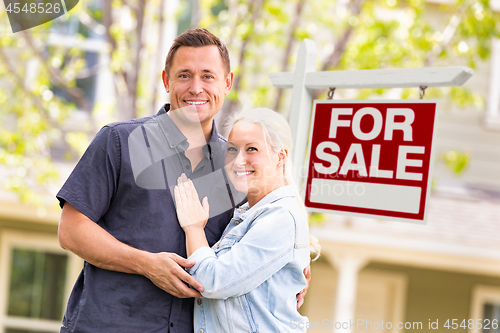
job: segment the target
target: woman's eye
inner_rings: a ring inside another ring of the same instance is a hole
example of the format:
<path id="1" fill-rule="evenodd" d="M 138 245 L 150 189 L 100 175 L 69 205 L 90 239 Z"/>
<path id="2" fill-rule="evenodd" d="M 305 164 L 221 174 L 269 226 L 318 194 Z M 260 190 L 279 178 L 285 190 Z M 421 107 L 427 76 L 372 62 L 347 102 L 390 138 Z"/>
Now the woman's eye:
<path id="1" fill-rule="evenodd" d="M 232 147 L 228 147 L 227 150 L 227 152 L 235 152 L 238 150 L 236 148 Z"/>
<path id="2" fill-rule="evenodd" d="M 254 147 L 250 147 L 246 150 L 249 151 L 258 151 L 258 149 Z"/>

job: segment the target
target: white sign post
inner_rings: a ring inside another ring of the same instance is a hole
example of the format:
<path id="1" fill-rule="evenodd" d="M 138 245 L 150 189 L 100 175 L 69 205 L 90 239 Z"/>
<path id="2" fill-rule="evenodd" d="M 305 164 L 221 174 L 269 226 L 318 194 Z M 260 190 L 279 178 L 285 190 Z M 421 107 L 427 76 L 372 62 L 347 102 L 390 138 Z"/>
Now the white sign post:
<path id="1" fill-rule="evenodd" d="M 274 86 L 282 88 L 293 88 L 289 123 L 294 136 L 293 162 L 294 166 L 294 179 L 304 194 L 304 168 L 307 151 L 313 101 L 313 89 L 344 88 L 390 88 L 413 87 L 424 89 L 430 87 L 460 86 L 473 75 L 473 70 L 466 67 L 425 68 L 316 72 L 316 47 L 312 40 L 304 40 L 299 49 L 295 72 L 291 73 L 269 73 L 270 78 Z M 421 164 L 415 157 L 428 150 L 426 143 L 414 143 L 413 139 L 419 139 L 420 133 L 418 137 L 404 137 L 404 121 L 391 118 L 393 113 L 402 112 L 401 108 L 416 110 L 415 117 L 429 120 L 427 116 L 419 117 L 423 110 L 418 106 L 399 106 L 399 111 L 388 110 L 394 106 L 365 105 L 364 110 L 355 107 L 354 103 L 362 103 L 371 101 L 351 101 L 352 104 L 338 107 L 344 109 L 335 113 L 335 106 L 329 105 L 326 114 L 330 114 L 330 120 L 321 118 L 320 122 L 326 122 L 329 126 L 327 130 L 320 131 L 324 138 L 316 144 L 314 159 L 308 162 L 318 165 L 317 171 L 325 172 L 325 168 L 341 169 L 341 165 L 335 165 L 336 158 L 340 161 L 339 155 L 347 161 L 350 170 L 354 166 L 363 168 L 360 160 L 363 150 L 356 145 L 367 144 L 366 133 L 377 133 L 375 124 L 363 129 L 363 124 L 358 124 L 360 130 L 352 133 L 362 143 L 348 144 L 347 157 L 339 154 L 335 156 L 331 153 L 339 153 L 346 141 L 335 141 L 336 136 L 331 131 L 331 127 L 348 131 L 353 128 L 354 117 L 360 113 L 359 119 L 370 112 L 376 124 L 376 118 L 389 119 L 401 129 L 393 132 L 400 135 L 398 146 L 391 149 L 398 151 L 397 156 L 401 155 L 401 146 L 404 151 L 404 158 L 396 157 L 396 171 L 389 171 L 390 165 L 379 164 L 382 158 L 383 149 L 390 148 L 385 146 L 385 137 L 385 130 L 382 138 L 373 137 L 368 139 L 381 141 L 370 143 L 371 165 L 365 172 L 371 177 L 372 166 L 376 164 L 378 177 L 384 181 L 390 178 L 413 181 L 420 170 L 410 169 Z M 349 333 L 353 330 L 349 324 L 354 318 L 354 303 L 356 295 L 356 266 L 339 269 L 339 290 L 334 317 L 335 332 Z M 328 172 L 316 177 L 308 171 L 308 186 L 315 182 L 330 182 L 324 177 Z M 324 198 L 311 196 L 309 191 L 306 201 L 319 201 L 319 204 L 331 204 L 328 198 L 323 202 Z M 427 177 L 432 177 L 429 170 L 432 162 L 431 157 L 421 174 L 427 173 Z M 421 191 L 426 191 L 425 203 L 429 192 L 424 184 L 420 184 Z M 406 128 L 407 132 L 418 124 L 408 122 Z M 315 111 L 318 112 L 318 105 L 329 101 L 315 101 Z M 323 144 L 323 148 L 330 144 L 328 149 L 316 148 L 326 141 L 331 143 Z M 366 214 L 352 209 L 348 214 Z M 397 166 L 402 163 L 411 168 L 408 170 Z M 349 158 L 351 149 L 357 158 Z M 377 117 L 375 109 L 381 112 L 381 117 Z M 379 160 L 373 163 L 373 156 L 378 156 Z M 366 207 L 373 202 L 363 202 Z M 348 202 L 347 206 L 352 208 L 352 203 Z M 325 159 L 334 163 L 324 163 Z M 405 210 L 413 211 L 413 206 Z M 384 214 L 371 214 L 379 217 Z M 403 104 L 410 101 L 399 101 Z M 425 162 L 422 157 L 422 168 Z M 372 102 L 373 103 L 383 103 L 383 101 Z M 336 123 L 331 123 L 334 117 Z M 314 141 L 311 132 L 311 141 Z M 342 284 L 340 279 L 347 283 Z"/>
<path id="2" fill-rule="evenodd" d="M 295 167 L 294 172 L 294 180 L 301 189 L 301 193 L 305 193 L 304 170 L 306 159 L 313 101 L 313 89 L 342 88 L 353 88 L 360 89 L 364 88 L 441 87 L 463 85 L 473 74 L 473 70 L 466 67 L 447 67 L 425 68 L 365 70 L 343 71 L 328 71 L 318 72 L 314 70 L 316 63 L 316 47 L 313 41 L 305 39 L 299 48 L 295 72 L 270 73 L 269 76 L 274 86 L 282 88 L 293 88 L 289 122 L 294 136 L 293 163 Z M 384 214 L 372 214 L 371 216 L 384 217 Z M 317 210 L 325 213 L 325 209 Z M 342 210 L 335 209 L 336 213 Z M 312 211 L 317 211 L 313 207 Z"/>

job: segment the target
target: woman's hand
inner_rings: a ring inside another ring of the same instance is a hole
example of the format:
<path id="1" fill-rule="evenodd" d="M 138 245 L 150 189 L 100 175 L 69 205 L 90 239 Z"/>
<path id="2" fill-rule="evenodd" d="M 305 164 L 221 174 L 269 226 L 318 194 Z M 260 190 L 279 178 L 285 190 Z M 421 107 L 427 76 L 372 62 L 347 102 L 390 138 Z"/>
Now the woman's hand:
<path id="1" fill-rule="evenodd" d="M 174 189 L 174 193 L 176 205 L 177 216 L 181 227 L 186 231 L 187 228 L 199 228 L 203 229 L 205 226 L 209 217 L 209 209 L 208 198 L 204 197 L 201 204 L 196 190 L 191 180 L 187 178 L 185 174 L 183 174 L 178 178 L 177 185 Z"/>

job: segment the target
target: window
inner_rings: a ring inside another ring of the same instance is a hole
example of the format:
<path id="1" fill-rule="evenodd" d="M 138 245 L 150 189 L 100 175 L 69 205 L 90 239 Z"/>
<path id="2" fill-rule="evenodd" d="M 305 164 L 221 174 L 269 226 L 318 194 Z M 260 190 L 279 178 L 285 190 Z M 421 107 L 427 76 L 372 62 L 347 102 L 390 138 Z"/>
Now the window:
<path id="1" fill-rule="evenodd" d="M 486 122 L 487 127 L 495 129 L 500 129 L 500 39 L 494 38 L 492 41 L 492 49 L 490 61 L 490 74 L 489 91 L 487 99 Z"/>
<path id="2" fill-rule="evenodd" d="M 404 322 L 408 279 L 406 274 L 394 271 L 365 268 L 359 271 L 356 294 L 354 321 L 361 324 L 358 328 L 352 329 L 352 333 L 402 333 L 405 329 L 398 329 L 395 324 L 392 329 L 380 328 L 380 322 L 393 323 Z M 309 289 L 303 309 L 299 311 L 308 317 L 310 326 L 309 332 L 332 332 L 335 321 L 334 314 L 337 280 L 337 273 L 327 260 L 321 258 L 312 264 L 313 276 L 313 282 Z M 363 319 L 363 324 L 356 319 Z M 411 329 L 405 332 L 413 332 Z"/>
<path id="3" fill-rule="evenodd" d="M 52 65 L 58 67 L 63 73 L 65 66 L 73 62 L 82 59 L 85 61 L 85 67 L 76 73 L 75 82 L 76 87 L 82 90 L 84 99 L 90 111 L 92 110 L 96 101 L 99 100 L 99 91 L 104 89 L 106 94 L 113 93 L 112 89 L 107 88 L 113 86 L 113 81 L 108 78 L 109 74 L 109 57 L 108 46 L 105 37 L 105 28 L 102 24 L 103 14 L 103 0 L 95 0 L 88 4 L 84 13 L 68 17 L 63 20 L 55 20 L 52 26 L 47 40 L 45 53 L 49 54 L 53 54 L 54 48 L 74 49 L 73 52 L 68 52 L 61 58 L 54 58 Z M 53 84 L 50 88 L 54 94 L 68 101 L 76 103 L 80 111 L 84 111 L 82 103 L 69 95 L 65 90 Z"/>
<path id="4" fill-rule="evenodd" d="M 14 247 L 11 252 L 11 266 L 9 292 L 7 314 L 11 316 L 55 320 L 60 319 L 62 310 L 63 294 L 68 256 L 64 254 L 51 253 L 44 251 L 19 248 Z"/>
<path id="5" fill-rule="evenodd" d="M 76 79 L 75 86 L 83 91 L 85 101 L 90 108 L 93 109 L 95 101 L 97 78 L 99 74 L 99 59 L 100 55 L 95 52 L 85 51 L 81 51 L 84 53 L 81 57 L 85 60 L 86 68 L 80 71 L 79 75 Z M 56 86 L 50 87 L 54 94 L 68 101 L 75 101 L 64 90 Z M 63 69 L 65 65 L 69 60 L 69 55 L 64 60 L 60 68 Z"/>
<path id="6" fill-rule="evenodd" d="M 65 251 L 60 248 L 56 237 L 49 237 L 42 234 L 3 232 L 1 237 L 0 260 L 0 333 L 46 333 L 59 332 L 62 318 L 65 308 L 68 292 L 68 270 L 72 264 L 72 258 Z"/>
<path id="7" fill-rule="evenodd" d="M 483 310 L 484 316 L 483 314 L 484 321 L 488 320 L 488 322 L 494 323 L 494 321 L 499 322 L 500 320 L 500 304 L 496 304 L 488 302 L 486 302 L 483 307 L 484 311 Z M 491 327 L 485 328 L 484 327 L 482 332 L 487 333 L 485 332 L 492 333 L 496 333 L 500 332 L 500 328 L 499 330 L 498 326 L 495 330 L 496 325 L 491 325 Z"/>
<path id="8" fill-rule="evenodd" d="M 500 333 L 500 286 L 491 286 L 479 285 L 473 288 L 472 295 L 471 314 L 470 318 L 474 319 L 477 323 L 480 318 L 483 326 L 481 327 L 477 326 L 469 330 L 469 333 Z"/>

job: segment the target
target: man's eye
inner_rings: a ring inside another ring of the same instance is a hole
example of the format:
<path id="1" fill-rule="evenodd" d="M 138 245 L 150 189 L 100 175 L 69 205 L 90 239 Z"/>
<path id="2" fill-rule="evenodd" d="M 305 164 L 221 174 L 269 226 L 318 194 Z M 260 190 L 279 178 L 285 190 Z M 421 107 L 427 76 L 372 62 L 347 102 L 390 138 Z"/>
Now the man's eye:
<path id="1" fill-rule="evenodd" d="M 237 149 L 233 147 L 228 147 L 227 150 L 227 152 L 237 152 Z"/>
<path id="2" fill-rule="evenodd" d="M 204 78 L 207 79 L 213 79 L 214 78 L 213 75 L 205 75 Z"/>
<path id="3" fill-rule="evenodd" d="M 189 77 L 188 74 L 181 74 L 180 73 L 179 78 L 188 78 Z"/>

